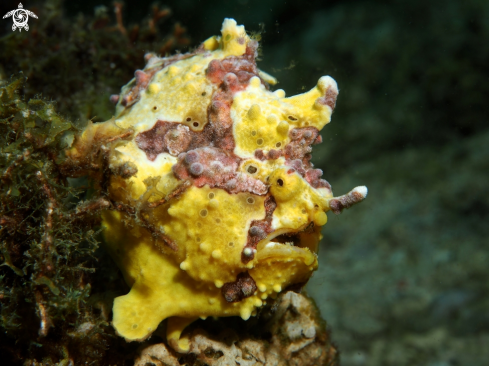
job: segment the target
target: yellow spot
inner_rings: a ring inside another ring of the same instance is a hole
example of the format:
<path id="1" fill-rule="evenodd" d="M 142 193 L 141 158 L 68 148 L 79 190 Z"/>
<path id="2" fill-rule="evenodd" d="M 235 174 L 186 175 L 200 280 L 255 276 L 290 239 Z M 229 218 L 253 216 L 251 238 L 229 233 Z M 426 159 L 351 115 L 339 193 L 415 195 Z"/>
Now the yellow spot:
<path id="1" fill-rule="evenodd" d="M 278 293 L 278 291 L 279 293 L 282 289 L 280 284 L 276 284 L 273 286 L 273 290 Z"/>
<path id="2" fill-rule="evenodd" d="M 250 86 L 256 88 L 257 88 L 261 85 L 261 81 L 260 80 L 257 76 L 253 76 L 250 80 Z"/>
<path id="3" fill-rule="evenodd" d="M 222 287 L 224 283 L 221 281 L 220 280 L 216 280 L 214 283 L 217 288 L 221 288 Z"/>
<path id="4" fill-rule="evenodd" d="M 277 127 L 278 134 L 279 133 L 283 135 L 287 134 L 289 129 L 289 124 L 285 121 L 280 121 L 280 122 Z"/>
<path id="5" fill-rule="evenodd" d="M 265 285 L 261 283 L 259 283 L 257 287 L 258 287 L 258 288 L 261 292 L 265 292 L 267 288 L 266 285 Z"/>
<path id="6" fill-rule="evenodd" d="M 179 72 L 181 70 L 177 67 L 173 65 L 169 66 L 168 70 L 168 74 L 171 76 L 176 76 Z"/>
<path id="7" fill-rule="evenodd" d="M 274 94 L 279 98 L 285 98 L 285 91 L 283 89 L 279 89 L 274 92 Z"/>
<path id="8" fill-rule="evenodd" d="M 320 226 L 322 226 L 326 224 L 327 220 L 327 216 L 325 212 L 321 211 L 314 213 L 314 221 L 315 225 Z"/>
<path id="9" fill-rule="evenodd" d="M 156 83 L 152 83 L 150 84 L 149 84 L 147 89 L 148 93 L 153 94 L 155 94 L 161 90 L 160 85 Z"/>
<path id="10" fill-rule="evenodd" d="M 208 301 L 210 305 L 211 303 L 211 305 L 215 303 L 216 301 L 216 299 L 214 298 L 209 298 Z"/>
<path id="11" fill-rule="evenodd" d="M 220 259 L 222 256 L 222 252 L 219 250 L 217 249 L 213 251 L 212 254 L 211 254 L 214 259 Z"/>
<path id="12" fill-rule="evenodd" d="M 181 350 L 186 351 L 188 351 L 190 347 L 189 339 L 185 338 L 181 338 L 183 339 L 178 340 L 178 346 Z"/>
<path id="13" fill-rule="evenodd" d="M 248 111 L 248 116 L 249 118 L 254 120 L 259 118 L 261 114 L 261 109 L 259 105 L 257 104 L 253 104 Z"/>
<path id="14" fill-rule="evenodd" d="M 185 261 L 184 261 L 180 263 L 180 268 L 185 271 L 189 268 L 189 263 Z"/>
<path id="15" fill-rule="evenodd" d="M 202 242 L 199 246 L 200 250 L 201 250 L 206 253 L 210 250 L 210 244 L 206 242 Z"/>
<path id="16" fill-rule="evenodd" d="M 243 320 L 248 320 L 250 318 L 252 309 L 251 308 L 243 307 L 240 311 L 240 316 L 241 316 Z"/>

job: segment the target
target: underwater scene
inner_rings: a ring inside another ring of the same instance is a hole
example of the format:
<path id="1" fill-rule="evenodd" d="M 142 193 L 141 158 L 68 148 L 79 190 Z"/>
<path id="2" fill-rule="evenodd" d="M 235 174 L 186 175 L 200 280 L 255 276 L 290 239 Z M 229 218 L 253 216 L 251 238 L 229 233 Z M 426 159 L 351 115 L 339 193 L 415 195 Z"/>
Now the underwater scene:
<path id="1" fill-rule="evenodd" d="M 1 0 L 0 39 L 0 361 L 1 365 L 272 366 L 292 365 L 367 366 L 481 366 L 489 364 L 489 132 L 489 2 L 484 0 L 450 1 L 350 1 L 218 0 L 123 1 Z"/>

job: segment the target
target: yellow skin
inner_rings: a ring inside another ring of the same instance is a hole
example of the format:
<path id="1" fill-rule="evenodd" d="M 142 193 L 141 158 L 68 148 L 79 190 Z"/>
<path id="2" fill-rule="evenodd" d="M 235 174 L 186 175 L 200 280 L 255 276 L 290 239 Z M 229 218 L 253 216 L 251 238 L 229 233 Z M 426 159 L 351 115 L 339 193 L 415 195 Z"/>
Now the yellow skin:
<path id="1" fill-rule="evenodd" d="M 314 188 L 297 172 L 288 173 L 284 157 L 260 161 L 253 153 L 259 148 L 265 152 L 290 143 L 289 130 L 309 126 L 321 130 L 330 120 L 332 108 L 317 102 L 329 90 L 337 93 L 336 83 L 329 77 L 321 77 L 317 86 L 307 93 L 287 98 L 282 90 L 269 92 L 258 77 L 252 77 L 244 91 L 235 94 L 231 108 L 236 155 L 243 159 L 238 171 L 247 176 L 249 163 L 258 169 L 252 176 L 264 183 L 277 204 L 271 225 L 273 231 L 258 243 L 253 259 L 247 262 L 241 260 L 252 220 L 264 220 L 266 196 L 248 192 L 230 193 L 220 188 L 189 186 L 181 195 L 148 210 L 147 205 L 165 198 L 182 183 L 171 171 L 178 158 L 164 152 L 151 161 L 139 147 L 135 138 L 137 134 L 151 129 L 157 120 L 186 124 L 190 130 L 198 132 L 208 123 L 207 108 L 217 87 L 206 78 L 206 70 L 211 60 L 243 55 L 250 40 L 243 28 L 230 18 L 223 22 L 222 37 L 213 37 L 204 42 L 205 52 L 179 61 L 156 72 L 137 103 L 127 108 L 118 103 L 116 117 L 104 123 L 90 125 L 68 153 L 73 160 L 86 154 L 97 135 L 123 136 L 126 131 L 132 132 L 129 138 L 111 139 L 109 158 L 111 168 L 129 163 L 137 168 L 137 173 L 129 177 L 111 175 L 108 195 L 111 201 L 142 209 L 142 218 L 177 245 L 173 249 L 156 237 L 129 212 L 122 210 L 108 210 L 103 213 L 104 235 L 108 249 L 120 268 L 131 289 L 128 294 L 115 299 L 113 324 L 118 333 L 128 341 L 145 339 L 155 331 L 161 321 L 168 318 L 167 335 L 171 344 L 182 353 L 188 350 L 188 341 L 180 336 L 184 327 L 196 319 L 211 316 L 240 316 L 247 320 L 260 307 L 288 286 L 307 282 L 318 265 L 316 252 L 332 195 L 328 188 Z M 237 274 L 247 272 L 255 280 L 257 291 L 238 302 L 227 302 L 220 291 L 224 284 L 236 281 Z M 314 229 L 300 233 L 300 246 L 274 242 L 273 238 L 284 233 L 299 233 L 312 224 Z M 270 75 L 260 72 L 261 79 L 271 83 L 276 82 Z M 123 88 L 123 93 L 134 85 L 134 81 Z M 186 122 L 188 115 L 198 126 Z"/>

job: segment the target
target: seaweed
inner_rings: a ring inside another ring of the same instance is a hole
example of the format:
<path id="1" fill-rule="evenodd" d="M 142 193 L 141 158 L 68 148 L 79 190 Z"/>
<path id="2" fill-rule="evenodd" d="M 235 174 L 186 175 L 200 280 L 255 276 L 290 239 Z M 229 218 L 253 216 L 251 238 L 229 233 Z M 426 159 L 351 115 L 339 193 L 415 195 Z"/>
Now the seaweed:
<path id="1" fill-rule="evenodd" d="M 74 202 L 81 199 L 84 189 L 71 186 L 67 178 L 59 173 L 59 154 L 76 132 L 75 126 L 56 112 L 53 103 L 40 99 L 25 101 L 21 94 L 26 78 L 22 73 L 0 87 L 0 167 L 2 184 L 0 190 L 0 246 L 2 263 L 0 269 L 0 324 L 4 331 L 1 336 L 2 354 L 11 356 L 11 363 L 19 361 L 27 354 L 49 364 L 49 357 L 57 357 L 57 361 L 69 357 L 71 348 L 80 346 L 80 332 L 84 329 L 86 337 L 95 337 L 108 325 L 107 321 L 95 312 L 95 307 L 87 302 L 92 287 L 90 276 L 94 273 L 97 260 L 95 254 L 99 246 L 96 229 L 97 219 L 92 214 L 78 215 Z M 103 346 L 101 341 L 91 343 Z"/>
<path id="2" fill-rule="evenodd" d="M 13 32 L 0 39 L 0 47 L 5 51 L 0 54 L 0 326 L 0 350 L 4 364 L 47 365 L 91 364 L 131 364 L 137 344 L 127 345 L 124 340 L 116 335 L 110 324 L 112 299 L 128 290 L 116 266 L 100 246 L 100 211 L 110 205 L 103 197 L 103 187 L 85 174 L 103 175 L 103 164 L 92 173 L 74 166 L 65 158 L 63 150 L 71 145 L 88 119 L 96 120 L 109 118 L 113 111 L 109 96 L 132 78 L 132 74 L 144 60 L 145 50 L 151 49 L 164 54 L 189 43 L 184 29 L 176 23 L 171 32 L 164 34 L 158 24 L 169 17 L 170 11 L 153 5 L 151 16 L 137 25 L 126 27 L 122 21 L 122 3 L 115 3 L 116 19 L 109 19 L 107 8 L 98 7 L 93 18 L 79 16 L 75 22 L 63 16 L 61 0 L 50 0 L 30 9 L 37 14 L 43 14 L 32 25 L 29 33 Z M 96 160 L 104 159 L 97 148 Z"/>

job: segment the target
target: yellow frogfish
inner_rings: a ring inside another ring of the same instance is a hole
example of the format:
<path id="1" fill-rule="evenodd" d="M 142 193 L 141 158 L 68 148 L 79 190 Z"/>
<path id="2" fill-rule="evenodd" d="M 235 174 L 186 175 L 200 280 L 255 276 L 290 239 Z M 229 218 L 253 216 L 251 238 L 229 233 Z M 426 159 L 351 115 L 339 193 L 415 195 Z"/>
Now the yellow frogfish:
<path id="1" fill-rule="evenodd" d="M 183 353 L 189 349 L 188 339 L 180 336 L 184 328 L 198 318 L 240 316 L 245 320 L 256 314 L 258 309 L 286 289 L 303 287 L 318 266 L 317 253 L 322 227 L 327 221 L 326 211 L 338 212 L 367 197 L 367 187 L 358 187 L 341 197 L 333 197 L 330 185 L 310 162 L 312 146 L 321 142 L 320 130 L 330 121 L 338 93 L 337 83 L 329 76 L 322 76 L 313 90 L 287 98 L 283 90 L 270 91 L 270 86 L 276 83 L 276 79 L 258 69 L 255 61 L 258 45 L 234 19 L 224 19 L 220 35 L 209 38 L 192 52 L 161 58 L 151 54 L 146 55 L 146 66 L 111 100 L 116 103 L 116 116 L 105 123 L 90 123 L 67 152 L 69 160 L 82 162 L 88 170 L 103 167 L 100 183 L 111 206 L 102 213 L 105 243 L 131 289 L 128 294 L 116 298 L 113 307 L 113 324 L 118 334 L 129 341 L 147 339 L 166 318 L 169 344 Z M 93 162 L 95 146 L 103 157 L 98 164 Z"/>

